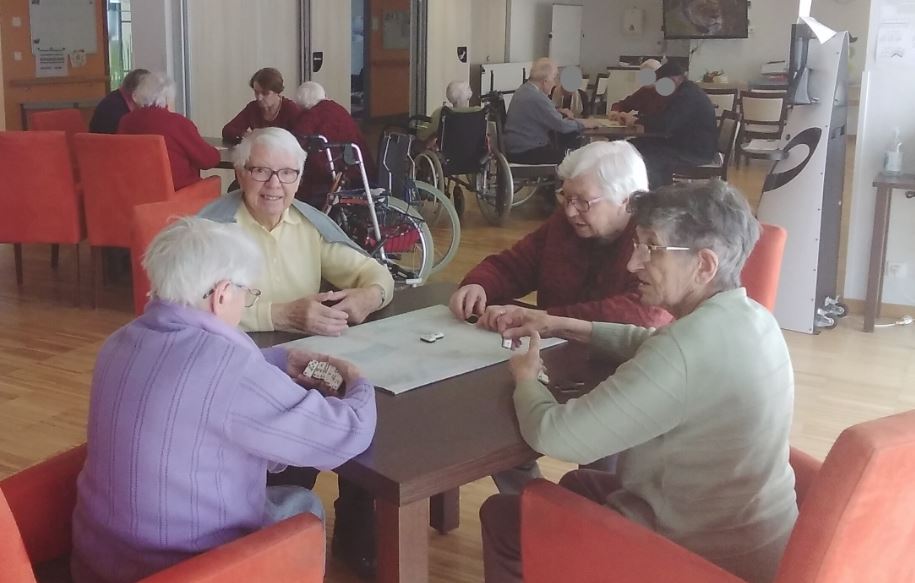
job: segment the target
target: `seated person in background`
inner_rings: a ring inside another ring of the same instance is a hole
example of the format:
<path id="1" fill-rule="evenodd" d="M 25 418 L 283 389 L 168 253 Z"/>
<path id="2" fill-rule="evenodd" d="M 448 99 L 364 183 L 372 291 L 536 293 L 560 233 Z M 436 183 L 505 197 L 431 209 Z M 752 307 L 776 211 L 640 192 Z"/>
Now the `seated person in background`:
<path id="1" fill-rule="evenodd" d="M 539 58 L 533 64 L 528 81 L 513 94 L 505 122 L 503 139 L 507 158 L 512 162 L 526 164 L 557 164 L 561 162 L 567 149 L 575 147 L 579 140 L 581 129 L 597 127 L 596 120 L 574 119 L 568 111 L 563 114 L 554 107 L 549 95 L 557 84 L 558 68 L 550 58 Z M 558 144 L 553 144 L 553 134 L 557 135 Z"/>
<path id="2" fill-rule="evenodd" d="M 789 462 L 789 434 L 793 409 L 793 375 L 789 353 L 778 323 L 767 309 L 748 298 L 739 281 L 742 268 L 759 235 L 759 226 L 742 194 L 718 180 L 667 187 L 635 198 L 636 248 L 628 266 L 638 278 L 642 302 L 669 310 L 678 320 L 661 330 L 577 320 L 533 312 L 508 314 L 498 326 L 506 338 L 531 337 L 531 350 L 512 358 L 510 366 L 516 384 L 514 402 L 522 437 L 536 451 L 564 461 L 587 463 L 622 451 L 616 474 L 585 470 L 569 472 L 559 483 L 696 553 L 748 582 L 771 583 L 798 514 L 793 472 Z M 613 375 L 583 396 L 560 405 L 537 377 L 540 368 L 539 336 L 578 340 L 622 362 Z M 500 494 L 487 500 L 480 509 L 486 582 L 521 581 L 519 497 Z"/>
<path id="3" fill-rule="evenodd" d="M 678 167 L 700 165 L 712 162 L 717 154 L 718 130 L 714 106 L 704 91 L 695 83 L 687 79 L 685 73 L 679 66 L 669 62 L 657 70 L 658 84 L 669 78 L 674 88 L 673 92 L 667 99 L 667 105 L 661 113 L 639 116 L 639 122 L 644 126 L 646 133 L 663 135 L 660 137 L 637 137 L 631 141 L 643 156 L 649 174 L 649 184 L 652 189 L 671 183 L 673 171 Z"/>
<path id="4" fill-rule="evenodd" d="M 266 127 L 278 127 L 289 130 L 301 111 L 295 102 L 282 96 L 284 88 L 284 81 L 281 73 L 276 68 L 264 68 L 257 71 L 249 81 L 249 86 L 253 89 L 255 100 L 248 103 L 243 110 L 224 126 L 222 133 L 223 140 L 235 144 L 239 143 L 244 135 L 251 130 Z"/>
<path id="5" fill-rule="evenodd" d="M 557 84 L 553 89 L 551 93 L 551 100 L 555 108 L 561 112 L 570 112 L 566 116 L 575 118 L 582 117 L 586 117 L 591 114 L 591 105 L 586 92 L 581 89 L 571 92 L 566 91 L 561 84 Z"/>
<path id="6" fill-rule="evenodd" d="M 671 321 L 670 315 L 660 308 L 642 305 L 638 298 L 638 279 L 625 268 L 631 255 L 635 226 L 625 208 L 632 193 L 648 189 L 644 163 L 635 148 L 625 141 L 592 143 L 569 154 L 558 168 L 559 177 L 563 180 L 559 208 L 541 227 L 526 236 L 511 248 L 486 258 L 466 275 L 450 301 L 450 308 L 457 318 L 464 319 L 474 314 L 482 317 L 480 323 L 490 329 L 495 329 L 496 315 L 521 308 L 505 304 L 533 292 L 537 292 L 537 308 L 550 314 L 597 321 L 610 321 L 646 326 L 663 326 Z"/>
<path id="7" fill-rule="evenodd" d="M 352 364 L 330 357 L 279 348 L 260 349 L 236 327 L 244 308 L 257 300 L 257 290 L 251 287 L 264 260 L 255 243 L 239 226 L 186 217 L 169 226 L 154 239 L 142 262 L 152 285 L 152 299 L 141 316 L 111 335 L 99 353 L 92 383 L 87 436 L 88 455 L 77 482 L 77 498 L 73 519 L 72 575 L 76 583 L 129 583 L 296 514 L 310 512 L 323 519 L 321 500 L 307 488 L 266 486 L 267 471 L 290 463 L 332 469 L 365 450 L 372 441 L 376 422 L 374 388 Z M 332 363 L 345 379 L 344 390 L 334 394 L 301 373 L 312 359 Z"/>
<path id="8" fill-rule="evenodd" d="M 116 134 L 121 117 L 135 109 L 136 105 L 133 98 L 133 94 L 142 79 L 149 71 L 142 69 L 134 69 L 125 76 L 119 88 L 109 94 L 99 102 L 95 109 L 89 124 L 89 131 L 95 133 Z"/>
<path id="9" fill-rule="evenodd" d="M 173 80 L 159 73 L 149 73 L 143 77 L 133 95 L 138 108 L 123 117 L 119 123 L 118 134 L 146 135 L 150 134 L 163 136 L 168 154 L 175 191 L 200 180 L 200 170 L 214 168 L 220 161 L 220 155 L 217 149 L 204 141 L 194 123 L 180 114 L 173 112 L 175 93 L 175 85 Z"/>
<path id="10" fill-rule="evenodd" d="M 611 104 L 610 109 L 607 113 L 609 119 L 624 119 L 617 113 L 626 113 L 637 112 L 641 116 L 652 116 L 660 114 L 666 106 L 667 98 L 658 93 L 653 83 L 641 87 L 632 94 L 622 100 Z M 661 63 L 654 59 L 648 59 L 640 64 L 640 69 L 656 72 L 661 67 Z"/>
<path id="11" fill-rule="evenodd" d="M 279 128 L 266 128 L 250 132 L 234 150 L 235 166 L 241 189 L 220 198 L 203 209 L 199 216 L 222 222 L 237 222 L 252 236 L 267 258 L 265 273 L 255 284 L 262 292 L 261 301 L 242 315 L 241 326 L 246 331 L 282 330 L 321 335 L 339 335 L 351 324 L 361 323 L 368 315 L 389 303 L 393 294 L 393 278 L 386 268 L 359 248 L 328 216 L 294 198 L 307 155 L 292 134 Z M 319 293 L 323 279 L 340 291 Z M 337 302 L 332 308 L 323 302 Z"/>
<path id="12" fill-rule="evenodd" d="M 235 149 L 235 169 L 242 189 L 228 194 L 202 209 L 201 216 L 222 222 L 237 222 L 255 241 L 265 255 L 265 274 L 252 283 L 262 291 L 261 302 L 242 314 L 241 325 L 246 331 L 285 330 L 321 335 L 340 335 L 351 324 L 361 323 L 368 315 L 389 303 L 393 294 L 393 278 L 386 268 L 355 245 L 327 215 L 294 198 L 307 155 L 292 134 L 279 128 L 265 128 L 250 132 Z M 332 550 L 360 575 L 371 575 L 375 567 L 373 500 L 366 492 L 341 478 L 338 482 L 340 495 L 335 504 L 336 510 Z M 313 484 L 318 472 L 290 468 L 291 480 Z M 340 290 L 320 294 L 322 279 Z M 276 478 L 286 482 L 285 472 Z M 336 302 L 332 307 L 323 302 Z"/>
<path id="13" fill-rule="evenodd" d="M 451 81 L 446 88 L 446 97 L 450 105 L 447 105 L 451 110 L 458 113 L 480 111 L 480 106 L 471 106 L 470 101 L 473 96 L 473 92 L 468 82 L 464 81 Z M 430 142 L 437 137 L 441 121 L 442 107 L 439 107 L 434 111 L 428 124 L 420 128 L 417 132 L 417 138 L 431 146 Z"/>
<path id="14" fill-rule="evenodd" d="M 368 180 L 374 182 L 377 170 L 364 137 L 358 125 L 346 109 L 337 103 L 327 98 L 324 87 L 314 81 L 308 81 L 301 84 L 296 91 L 295 100 L 300 109 L 300 113 L 289 129 L 305 148 L 304 138 L 311 136 L 322 135 L 331 143 L 355 143 L 361 151 Z M 326 196 L 332 186 L 331 175 L 325 151 L 310 154 L 306 163 L 298 193 L 295 197 L 320 209 L 324 206 Z M 362 188 L 363 184 L 358 167 L 352 166 L 347 168 L 344 177 L 344 185 L 353 188 Z M 343 170 L 342 161 L 336 170 Z M 341 155 L 337 149 L 334 155 Z"/>

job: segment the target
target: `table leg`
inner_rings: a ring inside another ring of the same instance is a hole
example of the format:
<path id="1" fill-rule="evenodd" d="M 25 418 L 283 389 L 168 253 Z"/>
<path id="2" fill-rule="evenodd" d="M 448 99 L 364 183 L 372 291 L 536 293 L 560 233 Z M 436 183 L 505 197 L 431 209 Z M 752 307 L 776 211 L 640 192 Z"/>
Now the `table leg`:
<path id="1" fill-rule="evenodd" d="M 428 558 L 428 549 L 429 499 L 424 499 L 400 507 L 379 497 L 376 501 L 377 581 L 381 583 L 427 583 L 429 579 Z"/>
<path id="2" fill-rule="evenodd" d="M 430 500 L 430 525 L 434 528 L 441 534 L 445 534 L 459 527 L 460 523 L 460 491 L 458 487 L 454 489 L 434 496 Z"/>
<path id="3" fill-rule="evenodd" d="M 879 314 L 882 296 L 885 257 L 888 235 L 888 225 L 892 188 L 880 186 L 877 190 L 874 221 L 868 272 L 868 280 L 865 305 L 864 332 L 873 332 L 875 321 Z"/>

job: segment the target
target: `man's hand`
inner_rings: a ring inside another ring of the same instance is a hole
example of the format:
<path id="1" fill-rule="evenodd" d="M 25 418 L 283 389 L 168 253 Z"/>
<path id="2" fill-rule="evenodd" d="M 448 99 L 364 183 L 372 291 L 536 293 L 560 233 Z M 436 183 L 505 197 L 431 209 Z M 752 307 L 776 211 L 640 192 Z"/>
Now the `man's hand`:
<path id="1" fill-rule="evenodd" d="M 559 108 L 558 110 L 561 115 L 565 118 L 570 119 L 574 119 L 574 113 L 568 108 Z"/>
<path id="2" fill-rule="evenodd" d="M 483 287 L 477 284 L 469 284 L 462 287 L 455 291 L 451 297 L 449 303 L 449 308 L 456 318 L 461 320 L 465 320 L 474 314 L 481 315 L 486 309 L 487 300 L 486 293 Z"/>
<path id="3" fill-rule="evenodd" d="M 365 288 L 349 288 L 334 292 L 329 292 L 328 300 L 338 302 L 332 308 L 346 313 L 350 324 L 358 324 L 362 322 L 372 313 L 381 308 L 383 291 L 379 286 L 373 285 Z"/>
<path id="4" fill-rule="evenodd" d="M 533 332 L 530 336 L 530 340 L 529 347 L 526 353 L 520 353 L 513 356 L 510 360 L 509 364 L 511 373 L 516 383 L 531 380 L 537 380 L 538 375 L 543 368 L 543 362 L 540 356 L 540 337 L 537 332 Z"/>
<path id="5" fill-rule="evenodd" d="M 340 309 L 326 306 L 321 302 L 330 300 L 332 292 L 328 292 L 305 297 L 291 302 L 279 304 L 273 304 L 271 314 L 274 326 L 278 330 L 290 331 L 329 336 L 339 336 L 347 327 L 348 313 Z"/>
<path id="6" fill-rule="evenodd" d="M 627 126 L 634 126 L 638 120 L 638 118 L 635 114 L 626 112 L 620 112 L 618 120 L 619 121 Z"/>
<path id="7" fill-rule="evenodd" d="M 576 120 L 580 122 L 585 129 L 593 129 L 601 127 L 601 123 L 599 119 L 595 118 L 581 118 L 581 119 Z"/>

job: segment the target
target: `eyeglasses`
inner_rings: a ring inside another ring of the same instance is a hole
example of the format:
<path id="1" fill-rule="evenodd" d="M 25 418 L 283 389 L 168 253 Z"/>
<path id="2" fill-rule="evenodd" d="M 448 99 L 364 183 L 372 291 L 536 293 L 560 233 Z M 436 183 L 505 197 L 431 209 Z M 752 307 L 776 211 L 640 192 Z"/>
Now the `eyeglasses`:
<path id="1" fill-rule="evenodd" d="M 558 203 L 564 206 L 570 206 L 576 210 L 580 214 L 584 214 L 590 211 L 591 206 L 608 199 L 602 196 L 591 199 L 582 199 L 574 197 L 567 197 L 561 189 L 556 192 L 556 199 Z"/>
<path id="2" fill-rule="evenodd" d="M 234 286 L 245 291 L 245 300 L 244 307 L 249 308 L 254 306 L 258 299 L 262 295 L 262 291 L 258 289 L 252 288 L 231 282 L 233 286 Z M 215 287 L 210 289 L 207 293 L 203 295 L 203 299 L 207 299 L 211 295 L 215 293 L 216 289 Z"/>
<path id="3" fill-rule="evenodd" d="M 245 168 L 250 174 L 253 179 L 260 182 L 269 182 L 275 174 L 279 181 L 284 184 L 289 184 L 295 182 L 300 175 L 300 171 L 290 168 L 284 168 L 277 170 L 265 167 L 251 166 L 245 166 Z"/>
<path id="4" fill-rule="evenodd" d="M 647 261 L 650 261 L 652 252 L 663 251 L 689 251 L 694 250 L 690 247 L 655 245 L 633 241 L 633 256 L 643 258 Z"/>

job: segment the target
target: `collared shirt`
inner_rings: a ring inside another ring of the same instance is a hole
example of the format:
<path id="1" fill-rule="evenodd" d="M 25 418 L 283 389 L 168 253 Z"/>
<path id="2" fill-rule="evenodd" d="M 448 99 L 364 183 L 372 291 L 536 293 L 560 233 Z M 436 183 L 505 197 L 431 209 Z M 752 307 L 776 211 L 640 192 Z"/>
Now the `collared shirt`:
<path id="1" fill-rule="evenodd" d="M 504 141 L 506 150 L 511 153 L 519 153 L 545 146 L 550 143 L 550 131 L 563 134 L 582 131 L 583 125 L 579 121 L 572 119 L 565 119 L 555 108 L 550 98 L 531 82 L 527 82 L 514 93 L 508 111 L 504 131 Z"/>
<path id="2" fill-rule="evenodd" d="M 241 322 L 242 329 L 249 331 L 274 331 L 271 311 L 273 303 L 285 303 L 318 293 L 323 279 L 338 288 L 361 288 L 376 285 L 383 287 L 386 303 L 393 297 L 393 279 L 387 269 L 376 260 L 342 244 L 328 242 L 312 224 L 294 207 L 287 208 L 277 226 L 270 230 L 258 223 L 242 202 L 235 215 L 235 219 L 254 239 L 263 252 L 265 260 L 260 277 L 252 286 L 261 290 L 260 300 L 251 308 L 245 309 Z"/>

